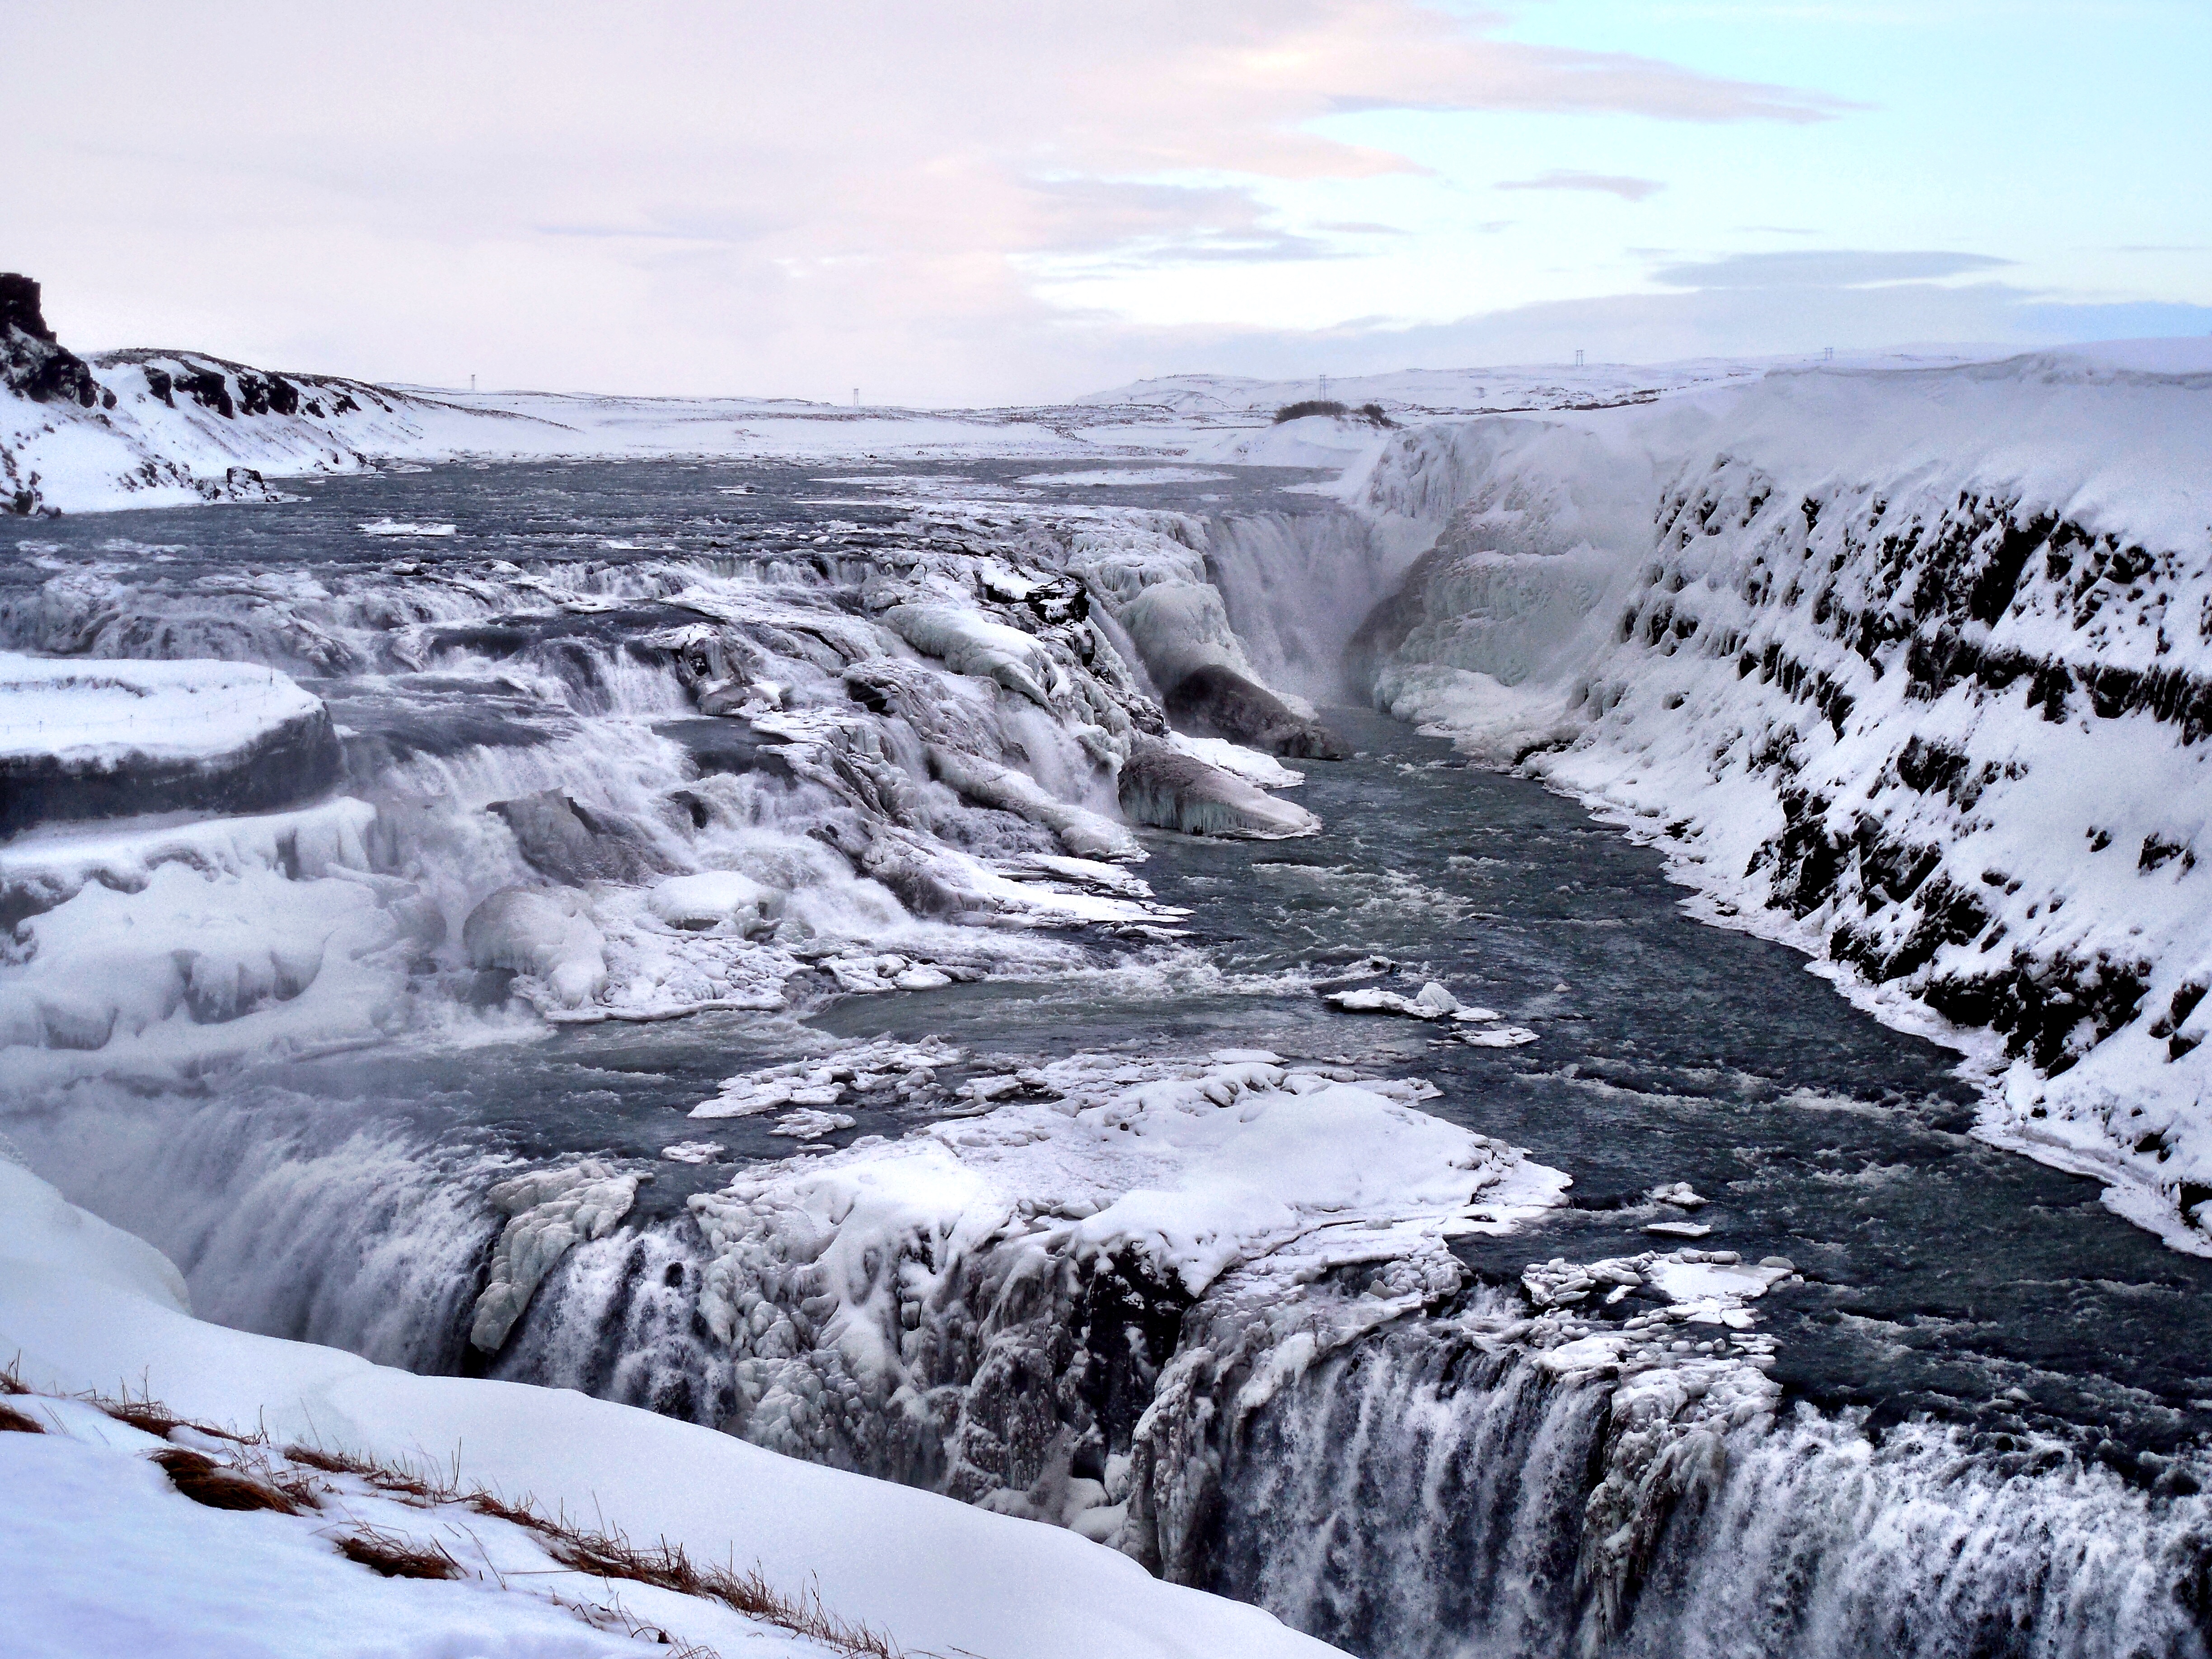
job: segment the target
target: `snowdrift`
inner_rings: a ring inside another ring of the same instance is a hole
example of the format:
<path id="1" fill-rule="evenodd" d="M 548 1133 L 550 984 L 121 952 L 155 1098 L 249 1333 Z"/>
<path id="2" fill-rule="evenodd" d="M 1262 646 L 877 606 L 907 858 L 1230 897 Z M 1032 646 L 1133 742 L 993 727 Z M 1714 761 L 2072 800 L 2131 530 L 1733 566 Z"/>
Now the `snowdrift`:
<path id="1" fill-rule="evenodd" d="M 1710 915 L 1789 939 L 1876 1010 L 1963 1041 L 1991 1083 L 1985 1134 L 2110 1183 L 2108 1202 L 2183 1249 L 2212 1252 L 2211 1028 L 2212 877 L 2195 872 L 2212 792 L 2212 361 L 2194 342 L 1917 371 L 1775 373 L 1751 389 L 1553 422 L 1492 420 L 1406 434 L 1352 492 L 1369 515 L 1436 527 L 1437 539 L 1356 642 L 1379 702 L 1501 763 L 1516 763 L 1662 837 Z"/>
<path id="2" fill-rule="evenodd" d="M 228 1331 L 191 1317 L 173 1267 L 154 1249 L 64 1202 L 44 1182 L 0 1159 L 0 1343 L 34 1390 L 148 1393 L 184 1416 L 327 1449 L 447 1471 L 550 1512 L 604 1518 L 599 1529 L 682 1546 L 696 1561 L 758 1563 L 769 1583 L 817 1590 L 839 1616 L 884 1631 L 911 1650 L 1041 1656 L 1319 1655 L 1333 1651 L 1253 1608 L 1156 1581 L 1129 1559 L 1066 1532 L 786 1458 L 711 1431 L 570 1392 L 392 1371 L 336 1351 Z M 629 1650 L 538 1599 L 461 1587 L 427 1605 L 407 1581 L 380 1581 L 366 1567 L 344 1569 L 333 1544 L 282 1535 L 277 1516 L 223 1516 L 245 1535 L 236 1554 L 191 1550 L 162 1559 L 200 1516 L 137 1456 L 94 1458 L 42 1435 L 0 1434 L 0 1490 L 11 1507 L 42 1493 L 66 1510 L 26 1512 L 3 1576 L 50 1547 L 56 1572 L 69 1572 L 70 1523 L 82 1522 L 81 1547 L 101 1553 L 115 1547 L 102 1524 L 124 1511 L 134 1551 L 92 1599 L 126 1622 L 139 1593 L 157 1595 L 164 1635 L 217 1643 L 290 1630 L 305 1652 L 363 1652 L 359 1630 L 330 1614 L 343 1606 L 402 1645 L 375 1644 L 375 1652 L 485 1651 L 591 1655 Z M 729 1634 L 672 1595 L 644 1604 L 678 1635 L 709 1641 Z M 69 1605 L 52 1581 L 15 1606 L 37 1617 Z M 158 1442 L 118 1425 L 95 1438 L 133 1454 Z M 777 1652 L 822 1651 L 764 1628 Z"/>

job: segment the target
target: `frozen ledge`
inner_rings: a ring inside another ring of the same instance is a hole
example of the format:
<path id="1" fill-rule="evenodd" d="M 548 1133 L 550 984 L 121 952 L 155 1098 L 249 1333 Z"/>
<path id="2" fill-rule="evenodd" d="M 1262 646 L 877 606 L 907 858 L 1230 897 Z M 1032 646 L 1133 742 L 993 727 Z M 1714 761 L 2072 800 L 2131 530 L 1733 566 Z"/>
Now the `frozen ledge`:
<path id="1" fill-rule="evenodd" d="M 0 652 L 0 838 L 44 821 L 111 817 L 155 811 L 259 812 L 286 806 L 328 787 L 337 778 L 339 744 L 323 703 L 279 672 L 258 665 L 215 661 L 131 661 L 45 659 Z"/>

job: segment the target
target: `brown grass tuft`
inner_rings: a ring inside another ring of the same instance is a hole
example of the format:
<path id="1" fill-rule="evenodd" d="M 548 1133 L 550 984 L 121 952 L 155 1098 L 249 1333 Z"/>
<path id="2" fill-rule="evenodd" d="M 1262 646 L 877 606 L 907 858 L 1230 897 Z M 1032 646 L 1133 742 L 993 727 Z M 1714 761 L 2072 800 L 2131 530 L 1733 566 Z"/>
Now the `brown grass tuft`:
<path id="1" fill-rule="evenodd" d="M 769 1622 L 832 1648 L 852 1659 L 902 1659 L 902 1651 L 884 1633 L 830 1612 L 813 1587 L 802 1595 L 789 1595 L 769 1583 L 758 1565 L 740 1573 L 734 1566 L 695 1566 L 681 1546 L 663 1541 L 646 1548 L 635 1546 L 619 1534 L 608 1534 L 562 1527 L 553 1530 L 549 1552 L 570 1567 L 606 1579 L 624 1579 L 720 1602 L 738 1613 Z"/>
<path id="2" fill-rule="evenodd" d="M 208 1507 L 233 1511 L 269 1510 L 287 1515 L 300 1515 L 308 1504 L 302 1498 L 279 1490 L 276 1487 L 222 1470 L 209 1456 L 179 1447 L 155 1453 L 152 1459 L 167 1471 L 173 1484 L 181 1494 Z"/>
<path id="3" fill-rule="evenodd" d="M 43 1425 L 24 1413 L 7 1405 L 0 1404 L 0 1431 L 10 1431 L 40 1433 L 45 1431 Z"/>
<path id="4" fill-rule="evenodd" d="M 405 1540 L 370 1529 L 340 1538 L 337 1544 L 343 1555 L 384 1577 L 442 1580 L 463 1577 L 463 1570 L 441 1547 L 420 1547 Z"/>

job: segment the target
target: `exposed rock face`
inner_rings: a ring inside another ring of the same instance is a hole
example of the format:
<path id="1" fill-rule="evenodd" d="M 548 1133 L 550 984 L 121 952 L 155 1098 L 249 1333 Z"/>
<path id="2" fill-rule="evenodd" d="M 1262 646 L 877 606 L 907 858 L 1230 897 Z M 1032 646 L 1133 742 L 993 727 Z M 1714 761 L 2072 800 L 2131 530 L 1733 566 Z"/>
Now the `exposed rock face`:
<path id="1" fill-rule="evenodd" d="M 1209 664 L 1189 673 L 1168 693 L 1164 704 L 1171 719 L 1204 735 L 1216 736 L 1281 756 L 1300 758 L 1342 759 L 1349 751 L 1319 722 L 1299 716 L 1274 694 L 1225 667 Z"/>
<path id="2" fill-rule="evenodd" d="M 40 822 L 112 817 L 153 811 L 261 812 L 290 805 L 330 789 L 338 776 L 340 746 L 325 708 L 281 674 L 228 664 L 53 660 L 0 653 L 0 690 L 7 695 L 7 718 L 0 722 L 0 840 Z"/>
<path id="3" fill-rule="evenodd" d="M 64 399 L 89 409 L 115 401 L 112 394 L 104 393 L 84 362 L 59 345 L 42 314 L 40 283 L 17 273 L 0 273 L 0 383 L 37 403 Z"/>

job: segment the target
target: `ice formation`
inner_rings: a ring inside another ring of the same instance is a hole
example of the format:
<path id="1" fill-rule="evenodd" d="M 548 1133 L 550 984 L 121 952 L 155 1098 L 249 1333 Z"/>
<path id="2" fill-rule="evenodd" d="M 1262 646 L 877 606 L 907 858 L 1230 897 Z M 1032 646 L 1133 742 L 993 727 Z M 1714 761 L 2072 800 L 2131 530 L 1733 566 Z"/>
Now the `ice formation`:
<path id="1" fill-rule="evenodd" d="M 690 1203 L 707 1246 L 696 1307 L 718 1349 L 698 1360 L 730 1431 L 795 1455 L 914 1480 L 1010 1512 L 1053 1519 L 1141 1555 L 1153 1388 L 1194 1352 L 1187 1333 L 1234 1306 L 1279 1303 L 1285 1323 L 1270 1376 L 1285 1376 L 1328 1348 L 1459 1284 L 1444 1242 L 1467 1230 L 1502 1231 L 1559 1201 L 1566 1179 L 1504 1146 L 1405 1107 L 1347 1072 L 1285 1063 L 1261 1050 L 1189 1061 L 1147 1061 L 1084 1054 L 995 1080 L 969 1096 L 989 1110 L 810 1161 L 752 1172 Z M 757 1112 L 802 1099 L 815 1111 L 854 1091 L 893 1094 L 957 1056 L 880 1043 L 831 1067 L 746 1076 L 694 1115 Z M 1313 1306 L 1291 1288 L 1358 1266 L 1403 1286 L 1337 1319 L 1326 1337 L 1303 1322 Z"/>
<path id="2" fill-rule="evenodd" d="M 485 1194 L 488 1203 L 509 1217 L 493 1249 L 487 1284 L 475 1302 L 469 1337 L 477 1348 L 495 1352 L 546 1274 L 569 1249 L 581 1241 L 605 1237 L 629 1212 L 635 1200 L 640 1176 L 621 1173 L 599 1160 L 586 1160 L 570 1168 L 533 1171 L 495 1184 Z"/>
<path id="3" fill-rule="evenodd" d="M 41 821 L 107 817 L 140 811 L 252 811 L 283 806 L 322 792 L 337 778 L 338 745 L 324 705 L 281 672 L 258 665 L 206 661 L 64 662 L 0 651 L 0 839 Z"/>

